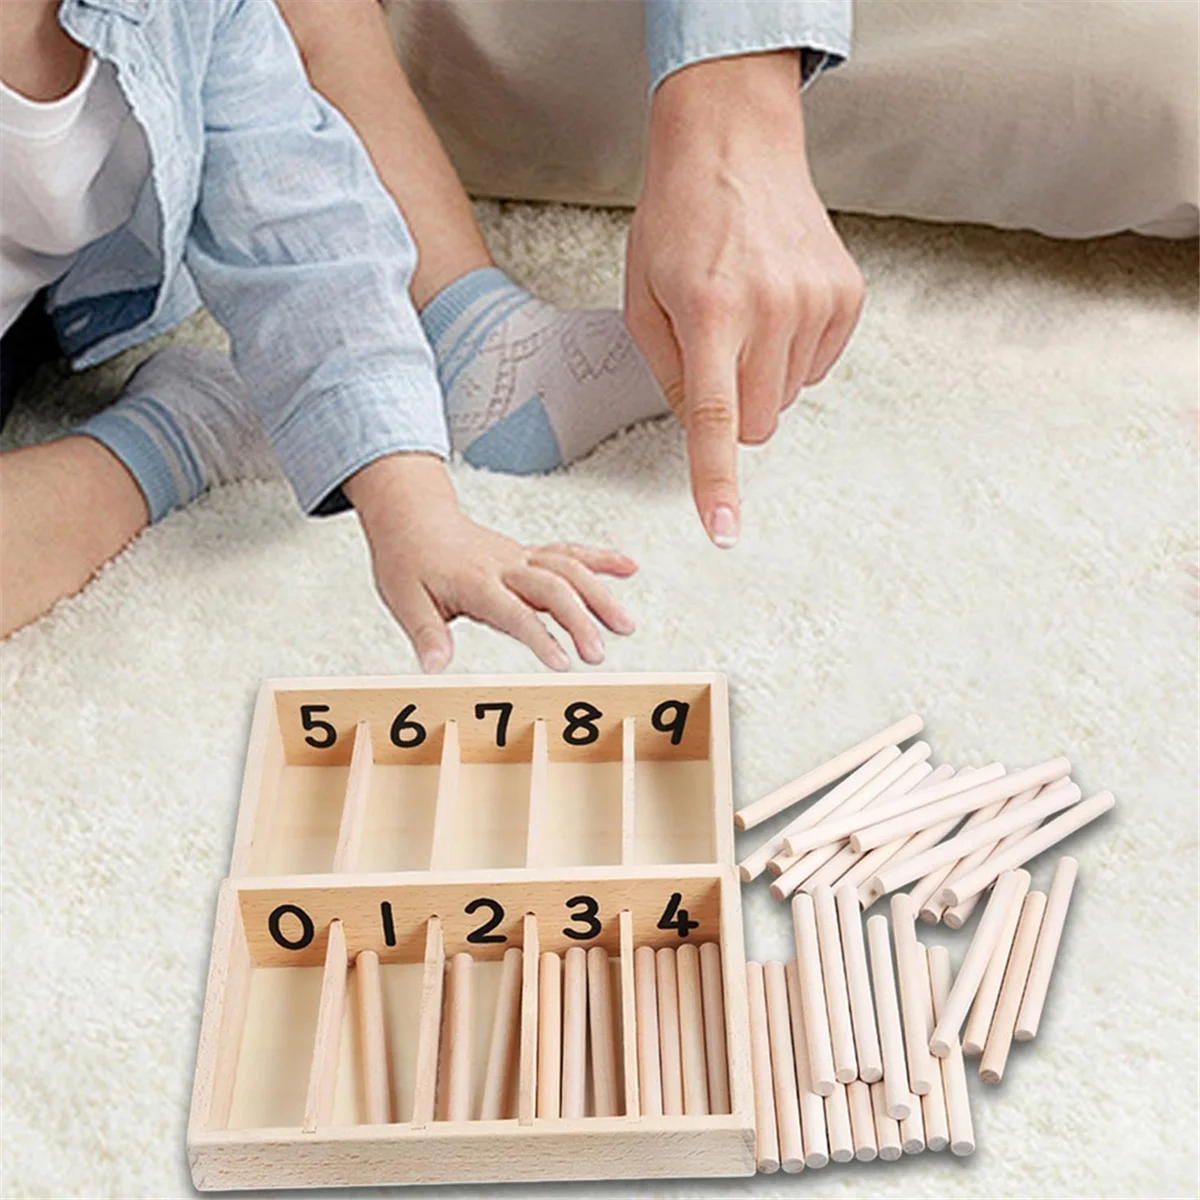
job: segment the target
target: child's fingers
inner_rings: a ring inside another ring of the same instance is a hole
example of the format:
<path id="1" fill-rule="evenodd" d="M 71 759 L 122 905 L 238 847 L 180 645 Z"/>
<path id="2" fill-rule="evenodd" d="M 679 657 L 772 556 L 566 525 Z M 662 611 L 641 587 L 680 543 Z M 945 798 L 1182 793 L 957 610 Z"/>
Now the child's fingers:
<path id="1" fill-rule="evenodd" d="M 530 607 L 509 589 L 499 584 L 482 591 L 465 610 L 465 614 L 489 624 L 528 646 L 548 668 L 558 671 L 569 671 L 571 663 L 567 654 Z"/>
<path id="2" fill-rule="evenodd" d="M 577 594 L 563 578 L 552 571 L 533 566 L 512 571 L 505 580 L 508 586 L 536 608 L 549 613 L 571 636 L 581 659 L 589 664 L 598 664 L 604 660 L 603 643 L 598 628 Z"/>
<path id="3" fill-rule="evenodd" d="M 613 632 L 624 635 L 631 634 L 635 629 L 633 618 L 608 589 L 583 563 L 566 554 L 544 551 L 535 553 L 530 559 L 533 564 L 553 571 L 560 575 L 572 586 L 592 612 Z"/>
<path id="4" fill-rule="evenodd" d="M 412 581 L 391 592 L 385 597 L 392 612 L 408 636 L 416 653 L 422 670 L 428 673 L 439 673 L 449 664 L 453 653 L 453 641 L 447 624 L 429 593 L 419 582 Z"/>
<path id="5" fill-rule="evenodd" d="M 622 577 L 630 576 L 638 571 L 638 563 L 628 556 L 607 548 L 593 547 L 572 543 L 556 543 L 539 548 L 544 552 L 566 555 L 580 562 L 591 571 Z"/>

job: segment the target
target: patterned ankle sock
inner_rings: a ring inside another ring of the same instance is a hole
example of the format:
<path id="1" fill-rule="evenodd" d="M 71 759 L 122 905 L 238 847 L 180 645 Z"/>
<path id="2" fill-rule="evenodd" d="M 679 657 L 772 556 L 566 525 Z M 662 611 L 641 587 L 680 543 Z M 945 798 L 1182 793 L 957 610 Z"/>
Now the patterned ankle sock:
<path id="1" fill-rule="evenodd" d="M 473 465 L 511 474 L 542 473 L 578 458 L 619 429 L 669 411 L 656 382 L 617 310 L 564 310 L 539 300 L 494 267 L 469 272 L 439 293 L 422 313 L 422 322 L 435 353 L 445 400 L 452 447 Z"/>
<path id="2" fill-rule="evenodd" d="M 153 355 L 134 372 L 119 400 L 72 432 L 99 440 L 126 466 L 145 495 L 152 522 L 192 500 L 208 488 L 239 480 L 272 478 L 281 473 L 263 432 L 261 420 L 227 356 L 195 346 L 171 345 Z"/>

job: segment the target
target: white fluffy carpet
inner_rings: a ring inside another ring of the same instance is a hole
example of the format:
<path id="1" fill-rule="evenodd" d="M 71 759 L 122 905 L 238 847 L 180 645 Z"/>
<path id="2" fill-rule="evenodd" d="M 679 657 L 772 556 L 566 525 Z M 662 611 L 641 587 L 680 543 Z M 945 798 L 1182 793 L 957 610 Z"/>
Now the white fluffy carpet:
<path id="1" fill-rule="evenodd" d="M 943 1155 L 750 1180 L 577 1187 L 575 1195 L 1194 1196 L 1197 1192 L 1197 623 L 1185 567 L 1196 560 L 1196 246 L 1121 239 L 1075 246 L 983 231 L 847 220 L 842 227 L 871 284 L 865 319 L 842 365 L 788 414 L 770 446 L 742 455 L 746 535 L 736 551 L 722 554 L 705 543 L 690 506 L 680 430 L 665 421 L 623 435 L 568 472 L 527 481 L 454 471 L 466 508 L 517 537 L 611 542 L 641 560 L 641 575 L 620 590 L 641 623 L 636 638 L 611 644 L 611 669 L 712 669 L 729 673 L 734 699 L 736 794 L 744 802 L 908 711 L 924 713 L 937 756 L 949 762 L 1026 764 L 1065 751 L 1086 791 L 1112 787 L 1118 811 L 1070 844 L 1081 860 L 1080 882 L 1042 1035 L 1016 1053 L 1001 1087 L 975 1090 L 979 1154 L 965 1162 Z M 375 598 L 354 517 L 305 521 L 281 486 L 230 487 L 151 529 L 82 593 L 3 646 L 3 1196 L 186 1196 L 185 1124 L 216 890 L 228 862 L 248 716 L 262 676 L 406 672 L 414 666 L 407 644 Z M 617 302 L 626 216 L 601 211 L 480 207 L 500 263 L 557 301 Z M 16 417 L 5 442 L 33 440 L 113 396 L 129 360 L 68 382 L 44 373 L 45 410 Z M 490 631 L 459 626 L 455 671 L 535 671 L 531 655 Z M 748 951 L 763 958 L 787 954 L 788 921 L 759 883 L 746 891 Z M 211 341 L 214 327 L 195 320 L 177 336 Z"/>

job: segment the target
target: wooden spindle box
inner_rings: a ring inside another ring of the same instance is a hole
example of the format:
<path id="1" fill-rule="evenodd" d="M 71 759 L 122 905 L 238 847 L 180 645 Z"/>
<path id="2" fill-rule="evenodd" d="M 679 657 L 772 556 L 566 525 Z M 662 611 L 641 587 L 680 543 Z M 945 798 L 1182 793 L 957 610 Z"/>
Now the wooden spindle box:
<path id="1" fill-rule="evenodd" d="M 187 1142 L 193 1179 L 199 1190 L 446 1182 L 747 1175 L 755 1170 L 740 887 L 734 867 L 728 705 L 725 678 L 703 673 L 574 676 L 420 677 L 275 680 L 263 685 L 254 715 L 230 874 L 220 888 Z M 729 1095 L 728 1111 L 707 1115 L 643 1116 L 639 1100 L 632 957 L 636 946 L 678 947 L 687 941 L 720 945 Z M 611 956 L 621 1115 L 572 1118 L 537 1116 L 537 954 L 599 946 Z M 511 1117 L 449 1121 L 441 1110 L 447 1040 L 442 1030 L 446 963 L 461 951 L 472 954 L 472 1116 L 477 1110 L 503 954 L 523 946 L 519 1047 L 513 1070 Z M 382 1012 L 382 1054 L 371 1060 L 358 1017 L 368 983 Z M 366 950 L 379 958 L 371 981 L 355 961 Z"/>

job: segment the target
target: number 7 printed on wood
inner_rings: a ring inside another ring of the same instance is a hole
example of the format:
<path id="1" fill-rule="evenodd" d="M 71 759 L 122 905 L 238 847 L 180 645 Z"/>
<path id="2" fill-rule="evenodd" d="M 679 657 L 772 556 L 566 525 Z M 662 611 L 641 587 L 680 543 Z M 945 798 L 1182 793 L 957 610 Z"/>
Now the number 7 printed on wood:
<path id="1" fill-rule="evenodd" d="M 739 885 L 734 866 L 727 693 L 723 676 L 630 674 L 558 679 L 539 676 L 278 680 L 263 684 L 254 714 L 230 875 L 221 885 L 195 1077 L 187 1146 L 194 1182 L 201 1189 L 632 1177 L 731 1176 L 753 1173 L 753 1116 Z M 700 1028 L 693 970 L 662 975 L 689 991 L 637 1004 L 634 952 L 670 952 L 705 947 L 706 977 L 721 1001 L 704 1006 L 718 1024 Z M 695 1081 L 706 1072 L 720 1087 L 690 1087 L 682 1111 L 642 1110 L 638 1077 L 665 1030 L 681 1042 Z M 654 1011 L 675 1024 L 637 1028 Z"/>

